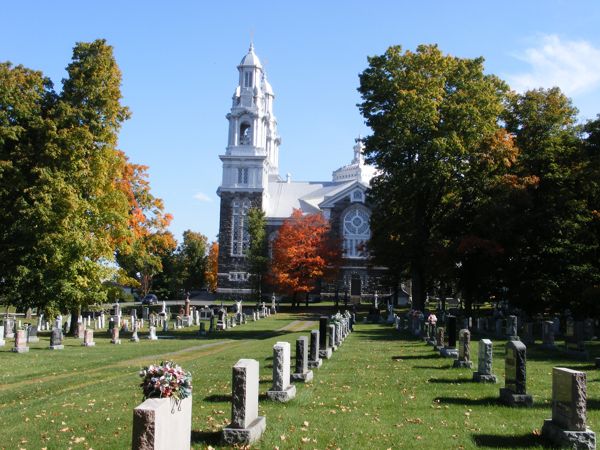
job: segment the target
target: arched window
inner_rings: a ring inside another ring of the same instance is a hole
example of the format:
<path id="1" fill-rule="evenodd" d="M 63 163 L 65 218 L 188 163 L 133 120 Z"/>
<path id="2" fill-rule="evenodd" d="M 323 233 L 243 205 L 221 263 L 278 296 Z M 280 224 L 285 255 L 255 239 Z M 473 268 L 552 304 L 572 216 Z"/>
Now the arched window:
<path id="1" fill-rule="evenodd" d="M 370 237 L 370 228 L 369 224 L 370 216 L 369 212 L 365 207 L 355 206 L 348 209 L 343 216 L 343 227 L 344 249 L 345 258 L 366 258 L 366 253 L 365 246 Z"/>
<path id="2" fill-rule="evenodd" d="M 231 235 L 232 237 L 231 256 L 244 256 L 249 246 L 249 235 L 247 227 L 247 213 L 251 206 L 251 202 L 247 199 L 242 200 L 234 200 L 232 210 L 232 231 Z"/>
<path id="3" fill-rule="evenodd" d="M 240 145 L 250 145 L 252 140 L 252 134 L 251 125 L 246 122 L 243 122 L 240 126 Z"/>

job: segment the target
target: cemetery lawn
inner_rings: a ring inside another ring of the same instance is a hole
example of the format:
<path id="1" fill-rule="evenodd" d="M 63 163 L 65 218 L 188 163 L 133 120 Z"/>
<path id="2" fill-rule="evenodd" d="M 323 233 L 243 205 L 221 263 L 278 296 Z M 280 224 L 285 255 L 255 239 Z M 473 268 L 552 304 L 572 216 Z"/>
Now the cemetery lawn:
<path id="1" fill-rule="evenodd" d="M 299 386 L 296 398 L 286 405 L 269 402 L 264 394 L 271 386 L 272 345 L 281 339 L 290 342 L 294 354 L 296 338 L 318 328 L 318 314 L 280 314 L 202 338 L 196 338 L 196 327 L 167 334 L 175 339 L 146 340 L 144 331 L 138 344 L 130 342 L 122 335 L 122 345 L 111 345 L 107 334 L 96 333 L 96 347 L 83 348 L 78 339 L 66 338 L 64 351 L 48 351 L 48 334 L 40 333 L 40 343 L 31 344 L 29 354 L 10 353 L 13 339 L 0 349 L 0 449 L 130 449 L 131 443 L 132 409 L 142 401 L 138 373 L 142 366 L 168 358 L 192 372 L 194 385 L 192 435 L 192 448 L 219 447 L 219 431 L 230 422 L 231 367 L 241 358 L 256 358 L 260 364 L 260 414 L 267 417 L 267 429 L 261 440 L 253 448 L 361 449 L 414 448 L 543 448 L 539 433 L 544 419 L 550 418 L 551 374 L 554 365 L 587 371 L 588 378 L 588 427 L 600 432 L 600 376 L 591 363 L 573 360 L 557 352 L 544 351 L 535 346 L 528 348 L 527 391 L 534 396 L 534 407 L 527 409 L 508 408 L 497 403 L 498 389 L 503 386 L 504 364 L 504 341 L 494 341 L 494 372 L 502 381 L 495 385 L 471 383 L 471 369 L 453 369 L 451 360 L 442 358 L 423 342 L 394 330 L 390 325 L 356 324 L 354 332 L 322 367 L 314 370 L 314 382 Z M 600 356 L 600 348 L 594 343 L 589 345 L 591 356 Z M 474 334 L 472 345 L 475 368 L 478 337 Z"/>

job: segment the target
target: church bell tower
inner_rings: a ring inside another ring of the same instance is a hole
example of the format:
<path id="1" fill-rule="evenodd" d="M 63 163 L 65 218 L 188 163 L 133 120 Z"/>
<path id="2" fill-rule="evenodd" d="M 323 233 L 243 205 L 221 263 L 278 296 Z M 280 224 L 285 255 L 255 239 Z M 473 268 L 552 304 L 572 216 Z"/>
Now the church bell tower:
<path id="1" fill-rule="evenodd" d="M 278 169 L 278 158 L 280 139 L 277 133 L 277 124 L 273 111 L 274 94 L 263 67 L 251 44 L 248 52 L 237 67 L 239 73 L 238 84 L 233 95 L 231 109 L 226 117 L 229 123 L 227 147 L 224 154 L 218 156 L 222 162 L 222 182 L 216 193 L 220 196 L 219 257 L 218 284 L 217 293 L 234 295 L 251 293 L 246 254 L 249 244 L 249 238 L 247 230 L 247 212 L 252 207 L 265 209 L 269 200 L 268 189 L 269 181 L 279 180 Z"/>

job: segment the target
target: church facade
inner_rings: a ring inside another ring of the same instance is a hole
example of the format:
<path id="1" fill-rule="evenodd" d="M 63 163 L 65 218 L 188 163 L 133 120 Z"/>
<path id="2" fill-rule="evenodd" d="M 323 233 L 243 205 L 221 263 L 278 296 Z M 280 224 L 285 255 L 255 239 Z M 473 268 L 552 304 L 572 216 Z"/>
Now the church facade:
<path id="1" fill-rule="evenodd" d="M 363 245 L 370 237 L 370 210 L 366 198 L 366 191 L 375 172 L 374 168 L 365 164 L 362 153 L 363 145 L 360 139 L 356 139 L 351 162 L 332 172 L 332 181 L 291 181 L 289 174 L 284 180 L 279 174 L 279 149 L 281 139 L 277 131 L 277 121 L 273 112 L 274 92 L 252 45 L 238 66 L 239 80 L 232 99 L 231 110 L 226 116 L 229 123 L 227 145 L 224 154 L 218 155 L 222 162 L 222 180 L 217 192 L 220 197 L 218 294 L 233 297 L 251 293 L 250 280 L 245 253 L 248 248 L 247 217 L 248 210 L 253 207 L 261 208 L 266 214 L 268 239 L 273 240 L 279 227 L 292 213 L 293 209 L 299 209 L 305 214 L 322 213 L 343 243 L 343 259 L 339 279 L 334 285 L 320 286 L 322 292 L 338 291 L 341 295 L 361 296 L 381 289 L 380 280 L 386 269 L 370 266 Z"/>

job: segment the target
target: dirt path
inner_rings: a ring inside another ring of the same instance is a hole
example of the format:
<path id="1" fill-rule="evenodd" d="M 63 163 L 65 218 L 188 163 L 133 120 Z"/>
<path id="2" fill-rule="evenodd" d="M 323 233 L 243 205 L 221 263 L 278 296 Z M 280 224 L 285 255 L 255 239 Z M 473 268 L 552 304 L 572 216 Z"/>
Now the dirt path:
<path id="1" fill-rule="evenodd" d="M 294 332 L 301 331 L 308 329 L 315 326 L 317 322 L 315 321 L 305 321 L 295 320 L 297 321 L 293 321 L 287 325 L 275 331 L 290 331 Z"/>

